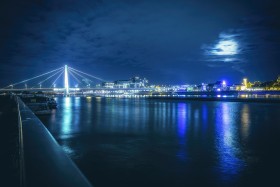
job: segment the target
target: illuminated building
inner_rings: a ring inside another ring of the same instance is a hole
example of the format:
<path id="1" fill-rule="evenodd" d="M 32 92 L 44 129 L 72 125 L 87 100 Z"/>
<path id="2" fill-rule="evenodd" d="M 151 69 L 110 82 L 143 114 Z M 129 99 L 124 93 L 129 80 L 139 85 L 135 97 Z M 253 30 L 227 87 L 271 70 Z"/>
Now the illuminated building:
<path id="1" fill-rule="evenodd" d="M 248 87 L 248 83 L 246 78 L 243 79 L 243 84 L 245 87 L 246 89 Z"/>
<path id="2" fill-rule="evenodd" d="M 128 80 L 118 80 L 114 82 L 114 88 L 145 88 L 147 86 L 148 82 L 148 80 L 146 78 L 140 79 L 140 77 L 134 77 Z"/>
<path id="3" fill-rule="evenodd" d="M 113 82 L 103 82 L 102 85 L 102 87 L 107 88 L 114 88 L 115 83 Z"/>

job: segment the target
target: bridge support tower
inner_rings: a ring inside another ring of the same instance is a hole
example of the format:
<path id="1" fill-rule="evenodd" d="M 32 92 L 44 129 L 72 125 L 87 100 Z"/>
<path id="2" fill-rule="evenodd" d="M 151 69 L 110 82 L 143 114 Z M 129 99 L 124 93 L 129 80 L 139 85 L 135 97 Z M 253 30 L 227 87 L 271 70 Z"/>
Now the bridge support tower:
<path id="1" fill-rule="evenodd" d="M 69 66 L 65 65 L 64 70 L 64 83 L 65 95 L 69 95 L 69 86 L 68 71 L 68 67 Z"/>

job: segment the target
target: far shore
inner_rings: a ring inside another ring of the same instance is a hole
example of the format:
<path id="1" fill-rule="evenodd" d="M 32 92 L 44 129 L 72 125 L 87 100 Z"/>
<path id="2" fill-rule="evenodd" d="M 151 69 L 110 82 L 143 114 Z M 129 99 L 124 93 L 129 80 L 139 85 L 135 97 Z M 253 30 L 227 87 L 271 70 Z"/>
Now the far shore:
<path id="1" fill-rule="evenodd" d="M 188 97 L 177 97 L 159 96 L 155 96 L 153 97 L 149 97 L 149 99 L 166 100 L 171 100 L 188 101 L 214 101 L 231 102 L 248 102 L 265 103 L 280 103 L 280 98 L 248 98 L 230 97 L 192 97 L 194 96 Z"/>

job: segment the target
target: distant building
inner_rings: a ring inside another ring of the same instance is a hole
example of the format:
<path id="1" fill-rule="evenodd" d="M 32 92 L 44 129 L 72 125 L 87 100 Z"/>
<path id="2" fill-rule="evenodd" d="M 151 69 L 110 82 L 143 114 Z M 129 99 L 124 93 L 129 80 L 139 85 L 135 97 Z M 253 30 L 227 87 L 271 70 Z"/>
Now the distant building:
<path id="1" fill-rule="evenodd" d="M 216 81 L 218 82 L 208 84 L 204 84 L 204 85 L 203 89 L 207 91 L 225 91 L 230 90 L 230 88 L 227 84 L 226 81 Z"/>
<path id="2" fill-rule="evenodd" d="M 130 79 L 132 83 L 131 86 L 134 88 L 143 88 L 147 86 L 148 84 L 148 80 L 146 78 L 140 79 L 140 77 L 136 77 L 138 76 L 134 77 Z"/>
<path id="3" fill-rule="evenodd" d="M 246 87 L 244 88 L 248 88 L 248 82 L 247 78 L 244 78 L 243 81 L 243 85 Z"/>
<path id="4" fill-rule="evenodd" d="M 234 91 L 238 91 L 246 89 L 245 88 L 245 86 L 241 84 L 234 84 L 230 86 L 229 89 L 229 90 Z"/>
<path id="5" fill-rule="evenodd" d="M 102 87 L 107 88 L 114 88 L 115 83 L 113 82 L 103 82 L 102 85 Z"/>
<path id="6" fill-rule="evenodd" d="M 117 88 L 130 88 L 130 84 L 133 83 L 129 80 L 118 80 L 113 83 L 115 83 L 114 87 Z"/>
<path id="7" fill-rule="evenodd" d="M 187 91 L 191 92 L 195 90 L 195 85 L 190 85 L 186 88 L 186 92 Z"/>
<path id="8" fill-rule="evenodd" d="M 205 84 L 203 83 L 201 84 L 195 87 L 197 88 L 194 90 L 201 91 L 207 91 L 207 88 L 208 84 Z"/>
<path id="9" fill-rule="evenodd" d="M 147 87 L 148 84 L 148 80 L 145 78 L 141 79 L 140 77 L 134 77 L 128 80 L 117 80 L 113 82 L 106 82 L 102 83 L 102 87 L 107 88 L 117 88 L 121 89 L 134 88 L 143 88 Z"/>

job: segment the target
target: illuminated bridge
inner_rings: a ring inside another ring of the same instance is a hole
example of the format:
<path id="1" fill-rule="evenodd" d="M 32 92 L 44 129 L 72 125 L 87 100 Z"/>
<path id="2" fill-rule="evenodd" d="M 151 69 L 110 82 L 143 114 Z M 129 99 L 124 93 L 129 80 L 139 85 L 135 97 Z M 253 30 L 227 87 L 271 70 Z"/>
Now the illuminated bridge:
<path id="1" fill-rule="evenodd" d="M 98 77 L 74 68 L 65 65 L 65 66 L 46 72 L 41 74 L 9 85 L 0 89 L 0 92 L 37 92 L 41 91 L 46 93 L 57 94 L 71 95 L 72 94 L 82 94 L 107 95 L 113 94 L 116 95 L 123 95 L 127 94 L 129 95 L 138 93 L 142 93 L 142 96 L 151 92 L 155 90 L 151 88 L 111 88 L 101 87 L 102 82 L 108 82 L 103 79 Z"/>

